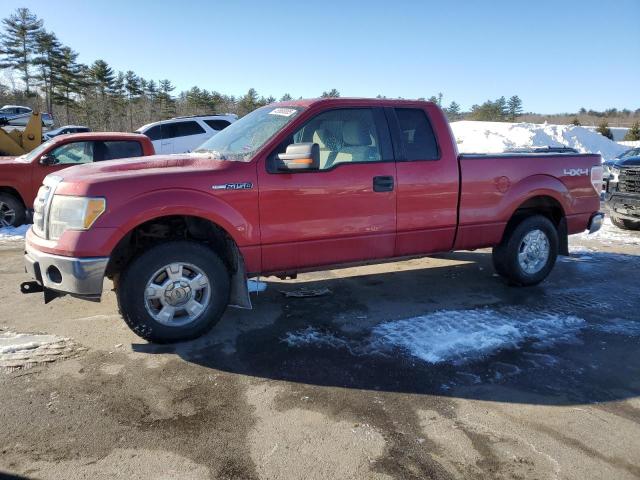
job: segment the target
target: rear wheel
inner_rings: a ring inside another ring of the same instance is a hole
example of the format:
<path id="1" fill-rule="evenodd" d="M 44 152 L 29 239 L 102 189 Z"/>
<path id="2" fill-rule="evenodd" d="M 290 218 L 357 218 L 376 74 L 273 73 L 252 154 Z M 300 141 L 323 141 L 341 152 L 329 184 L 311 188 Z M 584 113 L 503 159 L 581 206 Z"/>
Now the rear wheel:
<path id="1" fill-rule="evenodd" d="M 552 270 L 557 258 L 559 241 L 556 227 L 549 219 L 541 215 L 536 215 L 524 219 L 518 224 L 506 232 L 501 244 L 493 248 L 493 261 L 496 272 L 508 280 L 512 284 L 520 286 L 529 286 L 538 284 L 546 278 Z"/>
<path id="2" fill-rule="evenodd" d="M 0 193 L 0 227 L 16 227 L 25 223 L 26 215 L 26 210 L 21 201 L 11 194 L 5 193 Z"/>
<path id="3" fill-rule="evenodd" d="M 155 343 L 168 343 L 192 339 L 200 336 L 209 330 L 220 320 L 228 304 L 230 287 L 229 274 L 224 264 L 216 253 L 203 244 L 187 241 L 172 241 L 151 248 L 132 261 L 121 275 L 117 290 L 118 305 L 125 322 L 138 336 Z"/>
<path id="4" fill-rule="evenodd" d="M 617 227 L 621 229 L 628 230 L 640 230 L 640 221 L 635 221 L 621 218 L 615 215 L 611 215 L 611 220 L 613 224 Z"/>

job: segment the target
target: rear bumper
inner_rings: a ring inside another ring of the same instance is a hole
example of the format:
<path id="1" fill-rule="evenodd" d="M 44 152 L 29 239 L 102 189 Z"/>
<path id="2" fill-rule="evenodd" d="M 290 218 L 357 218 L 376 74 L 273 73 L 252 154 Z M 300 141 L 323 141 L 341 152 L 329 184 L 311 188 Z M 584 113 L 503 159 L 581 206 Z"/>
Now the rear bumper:
<path id="1" fill-rule="evenodd" d="M 624 219 L 637 221 L 640 220 L 640 195 L 636 194 L 613 194 L 606 200 L 605 205 L 609 212 L 619 218 Z"/>
<path id="2" fill-rule="evenodd" d="M 598 213 L 593 214 L 590 219 L 587 227 L 590 234 L 596 232 L 601 229 L 604 221 L 604 213 L 600 212 L 596 212 Z"/>
<path id="3" fill-rule="evenodd" d="M 105 257 L 81 258 L 65 257 L 42 252 L 31 247 L 27 243 L 24 259 L 26 272 L 45 288 L 58 292 L 91 299 L 99 299 L 102 293 L 104 276 L 109 258 Z"/>

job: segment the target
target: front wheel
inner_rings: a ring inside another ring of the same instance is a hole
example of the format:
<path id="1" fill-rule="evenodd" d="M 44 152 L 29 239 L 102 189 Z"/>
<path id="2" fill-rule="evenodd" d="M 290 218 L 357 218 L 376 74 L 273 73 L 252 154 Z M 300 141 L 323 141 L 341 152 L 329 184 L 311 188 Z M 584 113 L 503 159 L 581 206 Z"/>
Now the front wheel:
<path id="1" fill-rule="evenodd" d="M 12 195 L 7 193 L 0 193 L 0 227 L 16 227 L 25 223 L 26 215 L 26 210 L 22 202 Z"/>
<path id="2" fill-rule="evenodd" d="M 134 333 L 146 340 L 156 343 L 170 343 L 197 338 L 212 328 L 221 318 L 228 304 L 230 287 L 229 273 L 219 256 L 205 245 L 189 241 L 171 241 L 151 248 L 143 253 L 130 263 L 121 275 L 117 290 L 118 305 L 124 320 Z"/>
<path id="3" fill-rule="evenodd" d="M 611 220 L 613 224 L 617 227 L 621 229 L 628 230 L 640 230 L 640 221 L 638 221 L 623 219 L 614 215 L 611 215 Z"/>
<path id="4" fill-rule="evenodd" d="M 559 241 L 556 227 L 549 219 L 541 215 L 536 215 L 524 219 L 517 225 L 506 232 L 501 244 L 493 248 L 493 262 L 497 273 L 504 277 L 512 284 L 519 286 L 530 286 L 538 284 L 546 278 L 552 270 L 557 258 Z"/>

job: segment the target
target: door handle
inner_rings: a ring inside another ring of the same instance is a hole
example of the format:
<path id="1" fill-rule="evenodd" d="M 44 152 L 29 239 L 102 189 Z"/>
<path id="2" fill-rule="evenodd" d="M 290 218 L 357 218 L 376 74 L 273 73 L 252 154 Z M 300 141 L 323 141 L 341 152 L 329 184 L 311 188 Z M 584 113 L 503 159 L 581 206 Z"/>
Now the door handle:
<path id="1" fill-rule="evenodd" d="M 391 176 L 377 176 L 373 178 L 373 192 L 386 192 L 393 191 L 394 187 L 394 178 Z"/>

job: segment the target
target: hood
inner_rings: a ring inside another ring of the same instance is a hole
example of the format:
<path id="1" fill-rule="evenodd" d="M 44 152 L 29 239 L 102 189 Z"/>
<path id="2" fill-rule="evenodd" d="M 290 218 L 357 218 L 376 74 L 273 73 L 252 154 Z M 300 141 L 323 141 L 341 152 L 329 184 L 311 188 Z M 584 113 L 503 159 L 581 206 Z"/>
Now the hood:
<path id="1" fill-rule="evenodd" d="M 640 166 L 640 156 L 634 156 L 616 160 L 613 164 L 612 166 L 619 167 L 619 168 L 630 167 L 635 167 Z"/>

